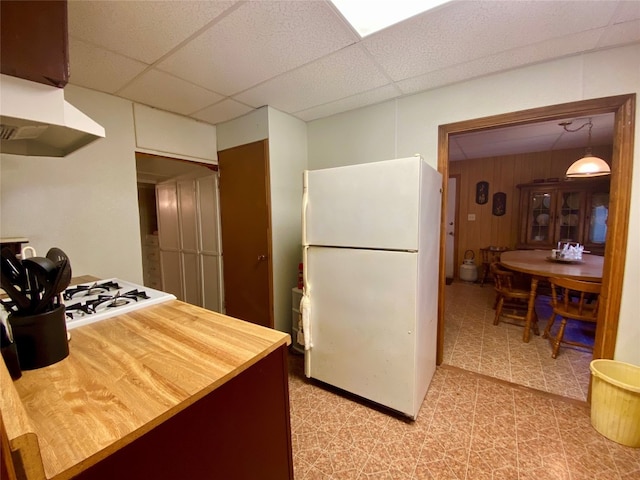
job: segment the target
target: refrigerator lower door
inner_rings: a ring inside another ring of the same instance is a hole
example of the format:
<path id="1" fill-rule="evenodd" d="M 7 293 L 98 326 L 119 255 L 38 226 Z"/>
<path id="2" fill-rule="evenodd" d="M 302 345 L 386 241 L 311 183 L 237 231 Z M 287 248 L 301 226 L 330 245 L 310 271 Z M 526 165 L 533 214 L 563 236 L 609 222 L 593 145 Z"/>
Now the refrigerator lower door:
<path id="1" fill-rule="evenodd" d="M 318 247 L 310 247 L 307 256 L 308 266 L 307 289 L 311 300 L 310 319 L 313 347 L 305 353 L 309 376 L 415 418 L 422 400 L 416 402 L 416 388 L 415 384 L 418 254 L 409 252 Z"/>

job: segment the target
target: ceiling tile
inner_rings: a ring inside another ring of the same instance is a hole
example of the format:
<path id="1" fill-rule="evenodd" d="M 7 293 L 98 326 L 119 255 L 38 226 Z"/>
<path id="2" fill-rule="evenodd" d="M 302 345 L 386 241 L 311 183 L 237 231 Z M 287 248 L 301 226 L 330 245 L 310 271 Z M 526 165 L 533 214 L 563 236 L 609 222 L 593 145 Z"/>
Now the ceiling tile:
<path id="1" fill-rule="evenodd" d="M 136 102 L 184 115 L 188 115 L 207 106 L 222 100 L 222 96 L 162 72 L 151 70 L 143 74 L 119 92 L 118 95 Z"/>
<path id="2" fill-rule="evenodd" d="M 602 48 L 630 43 L 640 42 L 640 20 L 633 20 L 622 23 L 618 23 L 608 27 L 604 31 L 598 43 L 598 47 Z M 638 3 L 640 6 L 640 1 Z"/>
<path id="3" fill-rule="evenodd" d="M 464 63 L 458 64 L 425 74 L 396 82 L 404 94 L 410 94 L 470 79 L 481 76 L 527 65 L 577 53 L 587 49 L 594 48 L 604 29 L 598 29 L 574 34 L 504 51 Z"/>
<path id="4" fill-rule="evenodd" d="M 562 132 L 553 133 L 549 135 L 533 137 L 517 138 L 509 137 L 508 132 L 504 132 L 503 137 L 496 140 L 492 140 L 486 139 L 481 136 L 473 138 L 459 139 L 457 141 L 467 158 L 477 158 L 480 156 L 499 156 L 514 152 L 518 149 L 518 153 L 523 153 L 526 151 L 550 151 Z"/>
<path id="5" fill-rule="evenodd" d="M 368 55 L 357 45 L 340 50 L 329 56 L 270 80 L 234 97 L 245 103 L 258 107 L 264 105 L 269 105 L 287 112 L 299 111 L 364 92 L 385 85 L 388 81 Z"/>
<path id="6" fill-rule="evenodd" d="M 567 132 L 559 124 L 564 121 L 571 121 L 569 129 L 576 129 L 588 122 L 589 118 L 577 118 L 559 119 L 529 124 L 466 133 L 452 136 L 450 147 L 450 160 L 457 160 L 479 158 L 512 154 L 558 150 L 572 148 L 586 148 L 588 141 L 588 127 L 584 127 L 576 132 Z M 609 113 L 590 117 L 593 125 L 591 146 L 611 144 L 613 135 L 614 119 L 614 113 Z"/>
<path id="7" fill-rule="evenodd" d="M 618 7 L 612 19 L 611 23 L 614 24 L 640 19 L 640 2 L 636 0 L 627 1 L 618 1 Z"/>
<path id="8" fill-rule="evenodd" d="M 559 2 L 521 1 L 515 2 L 473 1 L 452 3 L 418 16 L 364 39 L 363 44 L 394 80 L 412 77 L 522 46 L 606 26 L 616 7 L 615 2 L 590 2 L 587 9 L 579 2 Z"/>
<path id="9" fill-rule="evenodd" d="M 264 1 L 246 3 L 188 44 L 161 62 L 159 68 L 204 87 L 228 95 L 234 94 L 263 81 L 340 49 L 356 42 L 356 35 L 341 21 L 337 21 L 337 14 L 324 1 Z"/>
<path id="10" fill-rule="evenodd" d="M 72 84 L 119 95 L 141 103 L 215 124 L 241 115 L 267 104 L 307 121 L 437 87 L 545 61 L 603 49 L 602 55 L 585 57 L 585 62 L 612 69 L 612 76 L 619 61 L 637 61 L 637 48 L 624 57 L 617 53 L 612 62 L 606 62 L 609 47 L 629 44 L 640 45 L 640 1 L 512 1 L 458 0 L 361 40 L 325 0 L 285 1 L 266 0 L 254 1 L 69 1 L 70 63 Z M 505 137 L 482 141 L 496 149 L 525 139 L 525 149 L 539 146 L 547 135 L 555 138 L 555 149 L 584 143 L 585 133 L 557 135 L 557 125 L 550 125 L 554 133 L 530 130 L 524 136 L 515 130 Z M 512 76 L 518 81 L 536 82 L 546 69 L 521 69 Z M 611 129 L 601 128 L 594 118 L 593 145 L 610 143 Z M 554 88 L 572 93 L 577 86 L 568 81 L 554 84 Z M 580 64 L 580 57 L 563 63 L 563 73 L 573 73 L 566 65 Z M 587 66 L 580 75 L 590 76 Z M 466 154 L 475 147 L 469 143 Z"/>
<path id="11" fill-rule="evenodd" d="M 117 54 L 73 38 L 69 40 L 70 71 L 70 83 L 113 94 L 145 69 L 148 65 Z"/>
<path id="12" fill-rule="evenodd" d="M 243 115 L 253 110 L 253 108 L 230 99 L 225 99 L 198 112 L 191 115 L 192 117 L 213 124 L 217 124 Z"/>
<path id="13" fill-rule="evenodd" d="M 230 1 L 68 1 L 68 20 L 70 36 L 92 43 L 121 54 L 150 64 L 156 61 L 190 36 L 213 20 L 237 2 Z"/>
<path id="14" fill-rule="evenodd" d="M 459 146 L 454 136 L 449 143 L 449 161 L 465 160 L 466 158 L 463 151 Z"/>
<path id="15" fill-rule="evenodd" d="M 398 90 L 394 85 L 390 84 L 375 89 L 321 105 L 308 109 L 302 111 L 294 112 L 294 115 L 304 121 L 309 121 L 369 105 L 372 105 L 398 96 Z"/>

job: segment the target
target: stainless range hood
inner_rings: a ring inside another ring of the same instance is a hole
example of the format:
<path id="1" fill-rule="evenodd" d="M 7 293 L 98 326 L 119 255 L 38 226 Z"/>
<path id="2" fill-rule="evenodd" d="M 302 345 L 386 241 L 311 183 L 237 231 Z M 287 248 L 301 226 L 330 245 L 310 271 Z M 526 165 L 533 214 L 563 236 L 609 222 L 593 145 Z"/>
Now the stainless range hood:
<path id="1" fill-rule="evenodd" d="M 3 74 L 0 79 L 0 152 L 4 153 L 29 156 L 42 156 L 63 157 L 105 135 L 104 128 L 76 108 L 65 101 L 63 89 L 42 84 Z"/>

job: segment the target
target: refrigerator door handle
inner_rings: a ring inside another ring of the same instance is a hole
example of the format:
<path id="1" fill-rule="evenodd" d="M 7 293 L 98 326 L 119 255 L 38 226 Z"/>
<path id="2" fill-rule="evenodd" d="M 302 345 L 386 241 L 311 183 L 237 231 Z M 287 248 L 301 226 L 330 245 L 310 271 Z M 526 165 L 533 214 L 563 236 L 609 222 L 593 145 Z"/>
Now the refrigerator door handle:
<path id="1" fill-rule="evenodd" d="M 311 358 L 310 351 L 313 347 L 312 337 L 311 314 L 311 306 L 310 295 L 311 289 L 308 280 L 308 251 L 309 247 L 305 245 L 303 248 L 303 293 L 300 305 L 300 310 L 302 317 L 302 329 L 304 342 L 305 356 L 305 374 L 309 379 L 311 375 Z"/>
<path id="2" fill-rule="evenodd" d="M 307 234 L 306 222 L 308 199 L 308 170 L 303 170 L 303 184 L 302 207 L 302 245 L 308 245 L 307 240 Z"/>

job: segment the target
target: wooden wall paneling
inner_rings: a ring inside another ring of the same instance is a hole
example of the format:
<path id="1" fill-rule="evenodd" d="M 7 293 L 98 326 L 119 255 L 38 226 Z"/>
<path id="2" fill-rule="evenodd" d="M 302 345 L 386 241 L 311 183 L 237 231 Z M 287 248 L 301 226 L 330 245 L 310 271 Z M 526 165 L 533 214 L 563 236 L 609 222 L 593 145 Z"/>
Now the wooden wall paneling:
<path id="1" fill-rule="evenodd" d="M 458 239 L 457 256 L 460 264 L 467 250 L 473 250 L 476 257 L 476 265 L 480 265 L 480 248 L 492 245 L 514 248 L 519 241 L 518 234 L 520 226 L 519 210 L 520 192 L 516 185 L 530 182 L 536 179 L 558 178 L 563 179 L 567 168 L 574 161 L 584 155 L 584 148 L 577 148 L 547 152 L 539 152 L 450 162 L 449 174 L 460 174 L 460 188 L 459 223 L 456 234 Z M 500 190 L 507 194 L 507 211 L 504 216 L 498 217 L 492 215 L 492 195 Z M 475 188 L 478 181 L 489 181 L 489 203 L 479 206 L 475 201 Z M 611 158 L 612 146 L 599 146 L 593 148 L 595 154 L 607 159 Z M 476 214 L 476 221 L 468 221 L 468 214 Z M 456 264 L 456 276 L 458 267 Z"/>
<path id="2" fill-rule="evenodd" d="M 481 180 L 489 182 L 487 203 L 482 205 L 478 205 L 480 214 L 477 224 L 478 231 L 478 235 L 474 237 L 475 243 L 473 247 L 476 254 L 477 263 L 481 264 L 479 249 L 484 245 L 488 245 L 492 234 L 492 221 L 491 204 L 492 196 L 495 191 L 495 157 L 491 157 L 490 162 L 484 162 L 481 169 Z"/>

